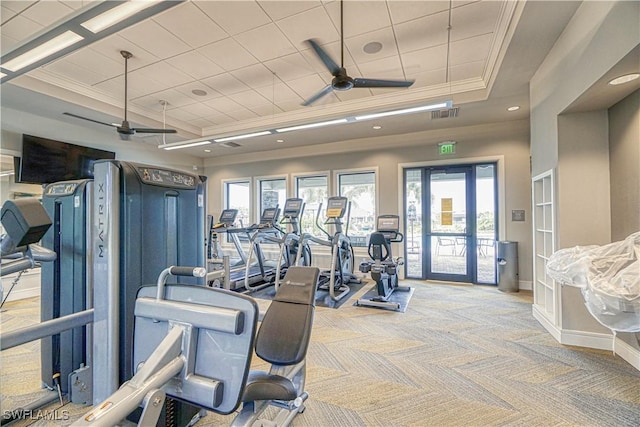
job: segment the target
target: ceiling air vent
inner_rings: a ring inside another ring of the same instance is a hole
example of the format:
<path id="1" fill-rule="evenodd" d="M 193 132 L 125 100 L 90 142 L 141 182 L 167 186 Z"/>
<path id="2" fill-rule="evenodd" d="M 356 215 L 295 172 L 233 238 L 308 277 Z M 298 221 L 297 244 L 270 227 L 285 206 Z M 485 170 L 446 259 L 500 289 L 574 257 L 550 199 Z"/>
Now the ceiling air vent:
<path id="1" fill-rule="evenodd" d="M 449 118 L 458 117 L 459 107 L 454 107 L 449 109 L 435 110 L 431 112 L 431 119 L 438 119 Z"/>
<path id="2" fill-rule="evenodd" d="M 227 141 L 227 142 L 220 143 L 220 146 L 228 148 L 233 148 L 240 147 L 241 145 L 237 143 L 231 141 Z"/>

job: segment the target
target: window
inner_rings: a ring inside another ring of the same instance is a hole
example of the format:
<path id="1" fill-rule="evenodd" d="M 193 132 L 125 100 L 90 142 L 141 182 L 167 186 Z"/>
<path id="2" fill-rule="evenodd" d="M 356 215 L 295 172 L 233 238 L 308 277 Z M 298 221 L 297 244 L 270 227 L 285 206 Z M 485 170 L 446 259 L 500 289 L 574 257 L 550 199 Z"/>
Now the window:
<path id="1" fill-rule="evenodd" d="M 327 237 L 316 227 L 315 222 L 316 215 L 321 203 L 326 203 L 325 201 L 328 196 L 328 175 L 318 175 L 312 176 L 296 177 L 296 196 L 305 201 L 305 209 L 301 221 L 301 233 L 310 233 L 315 236 L 325 238 Z M 323 210 L 327 207 L 323 205 Z"/>
<path id="2" fill-rule="evenodd" d="M 262 211 L 267 208 L 273 208 L 277 206 L 281 209 L 283 208 L 286 200 L 286 178 L 278 178 L 276 179 L 267 179 L 259 180 L 259 210 L 258 215 L 261 215 Z"/>
<path id="3" fill-rule="evenodd" d="M 367 237 L 371 232 L 375 231 L 376 217 L 376 174 L 372 171 L 363 171 L 365 172 L 342 173 L 337 173 L 338 187 L 338 194 L 345 197 L 351 202 L 350 222 L 348 231 L 353 246 L 366 246 Z"/>
<path id="4" fill-rule="evenodd" d="M 224 189 L 225 209 L 237 209 L 238 213 L 236 221 L 240 224 L 247 226 L 251 224 L 250 217 L 250 208 L 251 204 L 250 189 L 250 180 L 229 181 L 224 183 Z"/>

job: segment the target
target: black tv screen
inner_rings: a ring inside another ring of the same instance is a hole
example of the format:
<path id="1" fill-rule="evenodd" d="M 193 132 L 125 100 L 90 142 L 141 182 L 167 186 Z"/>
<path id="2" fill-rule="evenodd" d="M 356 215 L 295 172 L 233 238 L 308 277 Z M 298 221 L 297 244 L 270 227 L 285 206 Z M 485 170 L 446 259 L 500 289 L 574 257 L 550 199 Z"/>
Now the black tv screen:
<path id="1" fill-rule="evenodd" d="M 16 171 L 16 182 L 39 184 L 47 184 L 60 181 L 93 178 L 93 165 L 96 160 L 105 159 L 115 159 L 115 153 L 110 151 L 96 149 L 24 134 L 22 142 L 22 153 L 19 173 Z"/>

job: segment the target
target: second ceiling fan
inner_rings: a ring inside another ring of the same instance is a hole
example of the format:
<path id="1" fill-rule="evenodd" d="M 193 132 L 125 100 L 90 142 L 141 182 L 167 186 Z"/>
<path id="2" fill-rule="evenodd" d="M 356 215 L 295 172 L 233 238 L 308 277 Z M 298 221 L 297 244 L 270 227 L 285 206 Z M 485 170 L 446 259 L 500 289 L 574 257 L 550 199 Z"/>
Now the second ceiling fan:
<path id="1" fill-rule="evenodd" d="M 409 87 L 415 82 L 412 80 L 387 80 L 363 78 L 364 77 L 353 78 L 348 75 L 344 66 L 344 40 L 343 17 L 343 1 L 340 1 L 340 33 L 341 62 L 339 66 L 319 44 L 316 40 L 312 39 L 306 41 L 331 73 L 333 78 L 331 83 L 310 98 L 304 101 L 302 105 L 306 106 L 310 105 L 322 97 L 328 94 L 334 90 L 344 91 L 354 88 L 394 88 Z"/>
<path id="2" fill-rule="evenodd" d="M 162 134 L 177 133 L 175 129 L 138 128 L 131 127 L 127 119 L 128 83 L 128 61 L 133 55 L 129 52 L 124 50 L 119 52 L 125 60 L 125 71 L 124 76 L 125 80 L 124 91 L 124 118 L 121 124 L 113 123 L 108 123 L 85 117 L 68 112 L 64 112 L 63 114 L 76 118 L 112 127 L 115 127 L 118 133 L 122 139 L 128 139 L 129 136 L 138 133 Z"/>

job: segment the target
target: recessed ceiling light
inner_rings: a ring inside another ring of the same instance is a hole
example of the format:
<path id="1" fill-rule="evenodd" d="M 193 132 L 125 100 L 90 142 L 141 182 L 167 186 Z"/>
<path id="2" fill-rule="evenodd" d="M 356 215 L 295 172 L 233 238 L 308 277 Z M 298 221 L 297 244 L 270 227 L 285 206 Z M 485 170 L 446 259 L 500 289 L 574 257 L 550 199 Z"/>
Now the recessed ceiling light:
<path id="1" fill-rule="evenodd" d="M 610 85 L 617 85 L 626 83 L 634 80 L 639 78 L 640 77 L 640 73 L 632 73 L 625 75 L 621 76 L 614 79 L 609 82 Z"/>
<path id="2" fill-rule="evenodd" d="M 363 51 L 368 54 L 373 54 L 378 53 L 382 48 L 382 44 L 379 42 L 377 42 L 373 41 L 375 42 L 370 42 L 364 45 L 363 47 Z"/>
<path id="3" fill-rule="evenodd" d="M 379 125 L 375 125 L 371 127 L 375 130 L 378 130 L 382 128 L 383 127 Z"/>
<path id="4" fill-rule="evenodd" d="M 515 105 L 515 106 L 508 107 L 507 110 L 511 112 L 516 111 L 520 109 L 520 106 Z"/>
<path id="5" fill-rule="evenodd" d="M 282 143 L 285 141 L 282 139 L 277 139 L 276 142 L 278 143 Z"/>
<path id="6" fill-rule="evenodd" d="M 211 152 L 211 149 L 205 149 L 204 152 L 209 153 Z"/>
<path id="7" fill-rule="evenodd" d="M 204 90 L 200 89 L 194 89 L 193 91 L 192 89 L 192 94 L 196 95 L 197 96 L 206 96 L 207 94 L 208 93 Z"/>

